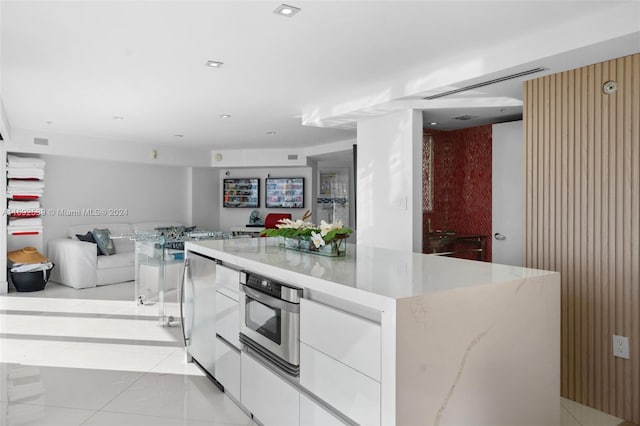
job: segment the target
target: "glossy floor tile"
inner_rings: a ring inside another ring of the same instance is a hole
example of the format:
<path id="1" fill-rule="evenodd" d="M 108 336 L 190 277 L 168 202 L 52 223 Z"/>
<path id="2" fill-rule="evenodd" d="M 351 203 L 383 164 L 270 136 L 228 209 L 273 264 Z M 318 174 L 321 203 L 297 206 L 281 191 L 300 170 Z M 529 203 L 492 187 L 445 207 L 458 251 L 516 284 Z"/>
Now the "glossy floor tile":
<path id="1" fill-rule="evenodd" d="M 141 415 L 106 412 L 102 411 L 97 413 L 81 426 L 112 426 L 119 425 L 152 426 L 231 426 L 231 424 L 217 422 L 212 420 L 206 421 L 187 419 L 182 419 Z M 242 423 L 243 426 L 248 423 Z"/>
<path id="2" fill-rule="evenodd" d="M 6 377 L 7 391 L 0 398 L 3 402 L 95 410 L 102 408 L 143 376 L 143 372 L 130 372 L 73 368 L 30 366 L 10 364 L 3 364 L 0 368 L 0 373 Z"/>
<path id="3" fill-rule="evenodd" d="M 148 373 L 102 409 L 105 411 L 205 421 L 211 421 L 228 424 L 247 425 L 248 417 L 206 377 L 188 376 L 183 376 L 171 374 L 160 374 Z"/>
<path id="4" fill-rule="evenodd" d="M 179 327 L 163 327 L 158 323 L 158 304 L 138 305 L 134 302 L 133 282 L 79 290 L 51 283 L 42 292 L 0 294 L 0 426 L 229 426 L 233 425 L 256 426 L 254 422 L 213 384 L 196 365 L 187 363 Z M 607 426 L 630 425 L 620 419 L 563 398 L 560 426 Z M 168 314 L 178 313 L 177 304 L 169 304 Z"/>
<path id="5" fill-rule="evenodd" d="M 63 426 L 84 425 L 135 426 L 139 425 L 200 426 L 249 425 L 251 419 L 218 389 L 196 365 L 186 362 L 180 327 L 162 327 L 159 322 L 157 304 L 139 306 L 133 301 L 133 283 L 79 290 L 48 283 L 46 291 L 30 293 L 12 293 L 0 296 L 0 426 L 31 425 Z M 175 303 L 169 306 L 169 314 L 178 309 Z"/>
<path id="6" fill-rule="evenodd" d="M 84 424 L 95 412 L 91 410 L 74 409 L 43 406 L 15 403 L 0 403 L 0 426 L 16 426 L 20 425 L 37 426 L 78 426 Z M 111 424 L 116 426 L 116 423 Z M 133 425 L 133 423 L 128 424 Z"/>

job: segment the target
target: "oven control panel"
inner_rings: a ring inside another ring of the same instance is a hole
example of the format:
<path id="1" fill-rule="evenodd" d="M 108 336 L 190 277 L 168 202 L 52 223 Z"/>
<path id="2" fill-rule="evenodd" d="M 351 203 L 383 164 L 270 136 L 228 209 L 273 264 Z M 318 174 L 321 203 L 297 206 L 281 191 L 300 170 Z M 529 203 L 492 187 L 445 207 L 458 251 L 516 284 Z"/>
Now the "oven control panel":
<path id="1" fill-rule="evenodd" d="M 245 285 L 248 287 L 269 295 L 279 299 L 287 300 L 291 299 L 293 293 L 300 297 L 302 296 L 302 289 L 297 288 L 283 284 L 253 273 L 242 271 L 240 274 L 240 283 Z"/>

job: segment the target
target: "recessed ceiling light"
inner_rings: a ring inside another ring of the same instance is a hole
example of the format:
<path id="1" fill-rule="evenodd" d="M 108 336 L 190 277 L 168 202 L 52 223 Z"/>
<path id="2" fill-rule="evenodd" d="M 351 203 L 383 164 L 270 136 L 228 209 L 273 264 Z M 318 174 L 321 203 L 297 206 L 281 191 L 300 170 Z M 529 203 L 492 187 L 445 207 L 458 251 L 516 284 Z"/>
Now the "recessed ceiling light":
<path id="1" fill-rule="evenodd" d="M 182 138 L 185 136 L 182 134 L 175 134 L 174 137 L 178 138 Z"/>
<path id="2" fill-rule="evenodd" d="M 231 115 L 227 114 L 222 114 L 221 113 L 220 118 L 231 118 Z"/>
<path id="3" fill-rule="evenodd" d="M 287 17 L 291 17 L 298 13 L 301 9 L 296 7 L 284 4 L 282 4 L 276 8 L 273 12 L 274 13 L 283 16 Z"/>
<path id="4" fill-rule="evenodd" d="M 435 122 L 430 122 L 429 124 L 433 126 L 437 125 L 439 123 Z"/>
<path id="5" fill-rule="evenodd" d="M 125 118 L 122 116 L 113 116 L 112 119 L 117 120 L 122 120 Z"/>
<path id="6" fill-rule="evenodd" d="M 205 65 L 209 67 L 216 68 L 220 68 L 225 63 L 218 61 L 208 60 Z"/>
<path id="7" fill-rule="evenodd" d="M 274 131 L 269 131 L 265 133 L 268 135 L 274 135 L 277 133 Z"/>

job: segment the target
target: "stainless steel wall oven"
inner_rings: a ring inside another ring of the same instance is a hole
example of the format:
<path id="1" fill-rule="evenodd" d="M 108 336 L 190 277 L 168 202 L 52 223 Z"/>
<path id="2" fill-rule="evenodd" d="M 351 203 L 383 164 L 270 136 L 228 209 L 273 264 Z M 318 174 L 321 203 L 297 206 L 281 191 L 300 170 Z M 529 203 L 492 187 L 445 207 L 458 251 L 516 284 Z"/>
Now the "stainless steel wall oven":
<path id="1" fill-rule="evenodd" d="M 299 360 L 300 354 L 299 333 L 300 325 L 299 302 L 303 294 L 303 290 L 290 285 L 281 283 L 250 272 L 242 271 L 240 275 L 240 341 L 258 353 L 289 374 L 296 376 L 299 374 Z"/>

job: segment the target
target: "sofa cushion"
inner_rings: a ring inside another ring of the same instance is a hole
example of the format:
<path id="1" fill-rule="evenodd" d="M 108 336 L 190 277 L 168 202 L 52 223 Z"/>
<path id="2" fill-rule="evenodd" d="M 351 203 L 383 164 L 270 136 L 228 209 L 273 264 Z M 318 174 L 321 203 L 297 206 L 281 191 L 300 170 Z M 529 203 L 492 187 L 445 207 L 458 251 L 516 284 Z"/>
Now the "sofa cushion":
<path id="1" fill-rule="evenodd" d="M 109 228 L 98 229 L 100 228 L 95 228 L 92 232 L 94 238 L 102 254 L 107 256 L 116 254 L 116 250 L 112 240 L 111 239 L 111 234 Z"/>
<path id="2" fill-rule="evenodd" d="M 101 256 L 97 258 L 97 268 L 100 269 L 117 268 L 131 266 L 135 264 L 135 256 L 132 256 L 131 253 L 118 253 L 108 256 Z"/>
<path id="3" fill-rule="evenodd" d="M 75 235 L 78 240 L 91 243 L 96 244 L 96 251 L 98 256 L 102 254 L 99 247 L 96 242 L 91 232 L 87 232 L 85 235 L 77 234 Z"/>
<path id="4" fill-rule="evenodd" d="M 134 252 L 134 242 L 127 237 L 119 237 L 124 235 L 127 236 L 133 234 L 133 229 L 129 223 L 119 223 L 113 224 L 94 224 L 76 225 L 70 226 L 67 230 L 67 235 L 69 238 L 76 239 L 75 234 L 83 234 L 96 228 L 102 229 L 107 228 L 110 230 L 112 239 L 117 253 L 130 252 Z"/>

